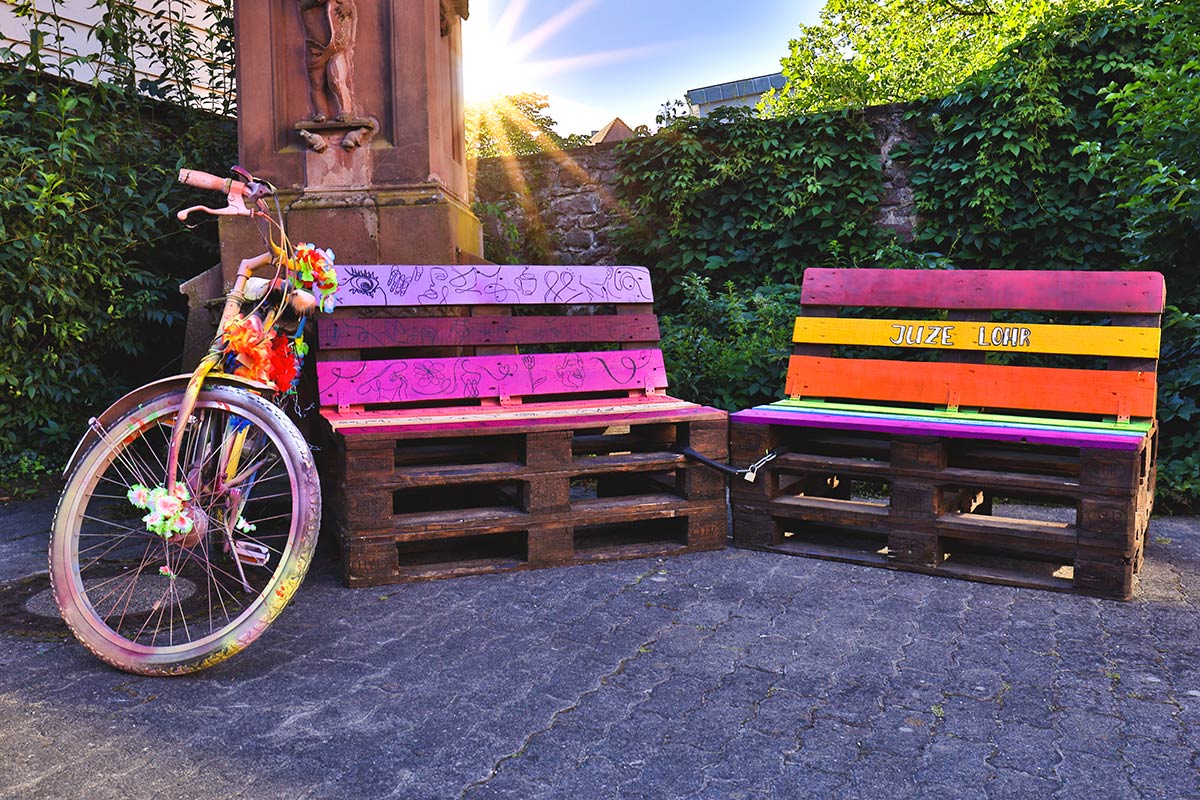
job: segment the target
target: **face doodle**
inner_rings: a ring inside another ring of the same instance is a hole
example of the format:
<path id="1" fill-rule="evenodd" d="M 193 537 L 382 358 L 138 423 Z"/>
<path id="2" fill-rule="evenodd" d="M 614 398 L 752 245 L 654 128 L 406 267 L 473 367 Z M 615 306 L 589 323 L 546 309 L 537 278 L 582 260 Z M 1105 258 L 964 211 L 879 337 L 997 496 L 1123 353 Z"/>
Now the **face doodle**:
<path id="1" fill-rule="evenodd" d="M 578 389 L 583 386 L 585 378 L 585 371 L 583 362 L 579 354 L 568 354 L 559 364 L 555 370 L 561 384 L 571 389 Z"/>

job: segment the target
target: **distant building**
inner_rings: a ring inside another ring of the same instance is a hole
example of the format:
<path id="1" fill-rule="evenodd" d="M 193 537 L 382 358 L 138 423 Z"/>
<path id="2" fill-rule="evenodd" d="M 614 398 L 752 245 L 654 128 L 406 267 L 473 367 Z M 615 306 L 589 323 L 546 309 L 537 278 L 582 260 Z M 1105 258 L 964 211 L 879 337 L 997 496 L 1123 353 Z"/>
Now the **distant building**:
<path id="1" fill-rule="evenodd" d="M 82 82 L 112 77 L 103 64 L 72 59 L 73 56 L 93 56 L 101 49 L 94 30 L 102 24 L 105 8 L 92 0 L 60 0 L 55 3 L 38 2 L 35 6 L 48 14 L 39 49 L 47 71 Z M 209 28 L 217 0 L 180 0 L 164 7 L 159 1 L 137 0 L 124 4 L 137 13 L 137 23 L 147 40 L 156 41 L 167 36 L 179 36 L 184 30 L 195 40 L 210 48 L 216 47 L 216 42 Z M 18 16 L 14 4 L 0 1 L 0 49 L 9 48 L 20 55 L 29 52 L 31 18 Z M 221 81 L 213 76 L 213 65 L 202 56 L 192 64 L 192 92 L 201 98 L 209 98 L 214 93 L 228 90 L 211 88 Z M 138 79 L 152 83 L 161 78 L 164 69 L 152 47 L 140 46 L 132 54 Z M 211 105 L 220 106 L 214 98 Z"/>
<path id="2" fill-rule="evenodd" d="M 590 144 L 595 145 L 622 141 L 629 138 L 633 138 L 636 134 L 631 128 L 618 117 L 613 119 L 610 123 L 600 130 L 593 133 L 590 139 Z"/>
<path id="3" fill-rule="evenodd" d="M 782 89 L 786 82 L 781 72 L 753 78 L 729 82 L 688 90 L 685 95 L 692 114 L 702 117 L 707 116 L 713 109 L 724 106 L 754 107 L 769 89 Z"/>

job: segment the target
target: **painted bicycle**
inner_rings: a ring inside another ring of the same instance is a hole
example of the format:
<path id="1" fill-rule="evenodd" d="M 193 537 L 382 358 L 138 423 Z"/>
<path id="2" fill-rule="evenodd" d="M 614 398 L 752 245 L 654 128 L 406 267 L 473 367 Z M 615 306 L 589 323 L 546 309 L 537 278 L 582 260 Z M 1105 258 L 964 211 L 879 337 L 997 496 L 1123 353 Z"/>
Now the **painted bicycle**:
<path id="1" fill-rule="evenodd" d="M 196 205 L 177 214 L 182 221 L 194 212 L 252 217 L 260 222 L 268 252 L 242 261 L 208 352 L 194 372 L 152 383 L 133 391 L 93 420 L 66 467 L 66 485 L 55 515 L 49 554 L 53 592 L 62 615 L 77 638 L 100 659 L 123 670 L 150 675 L 184 674 L 219 663 L 253 642 L 287 605 L 308 569 L 321 523 L 320 483 L 309 446 L 278 403 L 292 391 L 306 350 L 303 334 L 306 316 L 316 309 L 331 310 L 337 282 L 332 253 L 288 240 L 274 186 L 235 167 L 236 180 L 183 169 L 178 180 L 191 186 L 226 193 L 228 206 L 217 209 Z"/>

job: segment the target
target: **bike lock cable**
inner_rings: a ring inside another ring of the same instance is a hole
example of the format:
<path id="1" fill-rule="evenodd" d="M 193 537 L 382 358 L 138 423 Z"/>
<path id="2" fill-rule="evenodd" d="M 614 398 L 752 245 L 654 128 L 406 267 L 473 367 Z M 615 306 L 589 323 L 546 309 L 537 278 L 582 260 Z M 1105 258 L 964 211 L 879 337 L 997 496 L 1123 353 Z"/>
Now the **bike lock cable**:
<path id="1" fill-rule="evenodd" d="M 721 463 L 701 454 L 689 447 L 681 447 L 675 446 L 672 450 L 702 464 L 733 477 L 741 477 L 750 483 L 756 479 L 758 471 L 767 464 L 777 458 L 778 453 L 774 451 L 769 452 L 757 461 L 746 468 L 737 468 L 730 465 Z"/>

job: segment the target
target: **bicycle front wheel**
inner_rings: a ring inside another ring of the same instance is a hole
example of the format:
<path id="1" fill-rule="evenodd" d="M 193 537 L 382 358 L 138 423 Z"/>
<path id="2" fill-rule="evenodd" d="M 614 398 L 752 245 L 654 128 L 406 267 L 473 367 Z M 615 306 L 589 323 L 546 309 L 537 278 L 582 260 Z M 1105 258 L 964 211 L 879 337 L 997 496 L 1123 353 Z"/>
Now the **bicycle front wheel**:
<path id="1" fill-rule="evenodd" d="M 282 411 L 256 394 L 235 387 L 215 386 L 202 390 L 194 411 L 186 421 L 178 471 L 179 495 L 186 498 L 186 521 L 167 531 L 145 498 L 164 485 L 168 445 L 183 397 L 182 389 L 156 397 L 117 421 L 83 457 L 68 479 L 55 516 L 49 555 L 53 592 L 63 617 L 77 638 L 100 659 L 123 670 L 150 675 L 182 674 L 199 670 L 228 658 L 255 640 L 291 599 L 311 561 L 320 524 L 320 489 L 313 459 L 303 437 Z"/>

